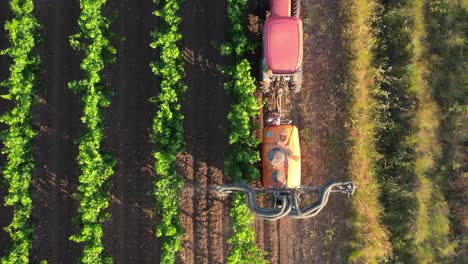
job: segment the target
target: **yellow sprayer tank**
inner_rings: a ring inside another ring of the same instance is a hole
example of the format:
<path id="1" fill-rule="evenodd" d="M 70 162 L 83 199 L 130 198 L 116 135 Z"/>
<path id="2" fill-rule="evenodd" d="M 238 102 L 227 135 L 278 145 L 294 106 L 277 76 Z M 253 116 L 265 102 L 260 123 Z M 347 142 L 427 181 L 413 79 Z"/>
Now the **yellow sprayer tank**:
<path id="1" fill-rule="evenodd" d="M 299 188 L 301 183 L 301 167 L 300 150 L 298 128 L 292 125 L 280 125 L 278 126 L 269 126 L 264 129 L 264 135 L 262 145 L 263 186 L 266 188 Z"/>

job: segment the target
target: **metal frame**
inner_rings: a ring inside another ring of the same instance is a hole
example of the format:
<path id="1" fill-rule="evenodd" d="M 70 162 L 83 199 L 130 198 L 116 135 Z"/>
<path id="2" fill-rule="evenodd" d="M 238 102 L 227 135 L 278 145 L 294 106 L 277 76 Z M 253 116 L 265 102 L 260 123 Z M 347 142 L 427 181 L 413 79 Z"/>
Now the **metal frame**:
<path id="1" fill-rule="evenodd" d="M 279 189 L 275 188 L 261 189 L 255 189 L 251 186 L 245 183 L 238 183 L 230 185 L 217 185 L 213 188 L 221 197 L 225 197 L 230 194 L 236 192 L 243 192 L 246 196 L 245 200 L 249 209 L 259 216 L 267 220 L 276 220 L 286 216 L 297 219 L 304 219 L 316 216 L 327 204 L 331 193 L 343 193 L 348 195 L 352 195 L 357 187 L 351 182 L 338 182 L 330 181 L 322 185 L 319 189 L 297 188 L 289 188 Z M 272 193 L 275 198 L 275 204 L 278 199 L 281 206 L 273 206 L 273 208 L 266 208 L 260 207 L 257 201 L 257 193 Z M 318 198 L 315 202 L 301 208 L 298 195 L 311 192 L 318 192 Z"/>

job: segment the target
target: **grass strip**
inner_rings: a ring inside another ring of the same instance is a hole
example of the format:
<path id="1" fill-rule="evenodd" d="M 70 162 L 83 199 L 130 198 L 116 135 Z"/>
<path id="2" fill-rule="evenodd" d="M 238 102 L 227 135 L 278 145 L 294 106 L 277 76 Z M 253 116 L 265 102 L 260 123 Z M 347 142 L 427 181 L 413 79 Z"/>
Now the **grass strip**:
<path id="1" fill-rule="evenodd" d="M 106 211 L 109 204 L 109 179 L 113 173 L 114 160 L 108 155 L 103 153 L 101 147 L 103 136 L 103 109 L 110 105 L 109 94 L 102 78 L 102 71 L 106 63 L 114 61 L 116 51 L 112 46 L 109 39 L 110 32 L 108 19 L 103 14 L 103 10 L 106 0 L 80 0 L 81 13 L 78 22 L 80 32 L 70 37 L 70 42 L 73 48 L 84 53 L 84 58 L 80 66 L 84 73 L 84 79 L 77 81 L 70 82 L 69 87 L 72 91 L 80 96 L 83 108 L 83 114 L 81 119 L 83 126 L 83 130 L 78 142 L 79 183 L 77 196 L 80 202 L 77 219 L 80 227 L 79 232 L 71 236 L 70 240 L 83 244 L 84 250 L 81 259 L 81 263 L 111 263 L 112 259 L 104 250 L 101 239 L 103 235 L 102 224 L 111 216 Z"/>
<path id="2" fill-rule="evenodd" d="M 380 64 L 385 73 L 385 80 L 380 87 L 386 96 L 382 101 L 388 101 L 388 110 L 383 115 L 383 128 L 380 134 L 379 150 L 381 154 L 380 165 L 380 178 L 383 192 L 382 201 L 385 206 L 385 222 L 392 234 L 391 239 L 394 250 L 392 261 L 407 263 L 437 263 L 446 262 L 448 257 L 453 254 L 453 247 L 449 241 L 449 226 L 447 205 L 439 184 L 440 175 L 437 171 L 441 160 L 441 147 L 438 137 L 441 114 L 435 101 L 427 79 L 430 74 L 428 66 L 426 19 L 425 8 L 427 1 L 401 1 L 383 2 L 384 9 L 381 23 Z"/>
<path id="3" fill-rule="evenodd" d="M 29 263 L 29 253 L 32 243 L 32 227 L 30 221 L 32 207 L 31 188 L 32 174 L 35 167 L 35 162 L 32 151 L 32 141 L 37 132 L 32 129 L 31 106 L 33 102 L 33 88 L 35 83 L 37 70 L 39 63 L 39 57 L 32 51 L 36 47 L 39 25 L 33 14 L 34 5 L 32 0 L 13 0 L 9 2 L 14 17 L 6 23 L 5 28 L 8 32 L 11 46 L 0 53 L 11 57 L 12 61 L 9 78 L 1 83 L 1 86 L 8 89 L 8 93 L 1 95 L 2 98 L 13 102 L 14 106 L 11 110 L 1 116 L 0 121 L 8 126 L 7 130 L 2 131 L 1 138 L 4 145 L 2 153 L 6 155 L 6 163 L 3 168 L 3 174 L 8 187 L 8 193 L 5 197 L 5 206 L 13 206 L 13 220 L 5 229 L 10 236 L 11 241 L 7 249 L 7 254 L 0 259 L 0 263 Z"/>
<path id="4" fill-rule="evenodd" d="M 160 107 L 154 117 L 151 138 L 156 147 L 153 153 L 155 160 L 155 168 L 158 178 L 154 187 L 154 195 L 156 203 L 156 210 L 162 218 L 157 224 L 156 235 L 161 238 L 161 263 L 175 263 L 175 254 L 181 249 L 180 238 L 184 232 L 179 217 L 179 206 L 183 181 L 176 171 L 176 155 L 182 149 L 183 139 L 183 116 L 181 112 L 180 100 L 187 88 L 182 79 L 185 75 L 182 55 L 176 43 L 183 38 L 179 31 L 180 18 L 177 14 L 183 0 L 153 0 L 157 7 L 153 14 L 161 19 L 161 23 L 158 29 L 152 32 L 153 41 L 151 47 L 160 50 L 159 60 L 151 64 L 151 69 L 160 79 L 161 92 L 155 101 Z"/>
<path id="5" fill-rule="evenodd" d="M 432 90 L 434 98 L 438 103 L 441 115 L 440 125 L 438 134 L 442 150 L 440 164 L 437 170 L 438 178 L 436 182 L 442 186 L 446 195 L 450 212 L 451 228 L 451 234 L 454 246 L 453 259 L 447 259 L 456 263 L 463 263 L 468 261 L 468 240 L 466 236 L 468 228 L 464 223 L 466 217 L 465 208 L 468 201 L 468 179 L 463 161 L 468 153 L 468 123 L 468 91 L 467 87 L 468 73 L 468 54 L 463 51 L 467 49 L 468 39 L 468 3 L 461 1 L 443 1 L 429 0 L 425 6 L 425 19 L 427 34 L 428 63 L 430 74 L 428 83 Z"/>
<path id="6" fill-rule="evenodd" d="M 418 182 L 416 190 L 416 197 L 418 201 L 418 211 L 415 229 L 415 242 L 416 246 L 415 257 L 417 263 L 439 263 L 444 261 L 445 257 L 453 254 L 453 249 L 449 242 L 448 235 L 450 230 L 449 225 L 447 204 L 437 183 L 438 176 L 436 170 L 441 153 L 441 147 L 437 136 L 440 123 L 440 111 L 432 96 L 432 91 L 428 85 L 426 77 L 429 72 L 427 67 L 426 26 L 424 12 L 425 0 L 415 0 L 410 5 L 410 10 L 413 15 L 413 30 L 411 38 L 413 49 L 413 58 L 411 67 L 412 75 L 410 88 L 414 89 L 417 102 L 415 117 L 416 132 L 413 136 L 414 146 L 416 155 L 415 166 L 415 174 Z"/>
<path id="7" fill-rule="evenodd" d="M 343 21 L 343 30 L 342 34 L 348 57 L 348 76 L 345 83 L 347 91 L 351 96 L 350 111 L 351 120 L 349 126 L 351 133 L 350 139 L 353 144 L 349 170 L 351 180 L 355 182 L 359 188 L 352 198 L 352 205 L 353 215 L 350 225 L 353 232 L 351 240 L 351 249 L 348 257 L 349 263 L 376 263 L 388 259 L 391 254 L 391 246 L 387 229 L 382 224 L 382 207 L 379 201 L 380 192 L 375 170 L 377 154 L 375 146 L 375 138 L 377 123 L 377 105 L 374 96 L 377 91 L 378 79 L 378 72 L 373 65 L 376 39 L 373 30 L 373 23 L 375 19 L 377 5 L 375 1 L 361 0 L 354 1 L 344 0 L 341 4 L 341 14 Z"/>

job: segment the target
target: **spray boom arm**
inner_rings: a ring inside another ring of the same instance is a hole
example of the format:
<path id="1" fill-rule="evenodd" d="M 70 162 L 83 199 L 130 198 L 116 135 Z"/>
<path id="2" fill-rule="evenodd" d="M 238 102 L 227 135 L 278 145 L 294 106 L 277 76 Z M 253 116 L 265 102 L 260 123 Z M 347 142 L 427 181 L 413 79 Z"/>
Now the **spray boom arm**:
<path id="1" fill-rule="evenodd" d="M 347 194 L 348 196 L 353 194 L 356 188 L 353 182 L 336 182 L 330 181 L 321 186 L 319 189 L 297 188 L 285 188 L 279 189 L 275 188 L 261 189 L 255 189 L 249 185 L 244 183 L 238 183 L 230 185 L 217 185 L 214 187 L 216 192 L 223 197 L 235 192 L 243 192 L 246 196 L 245 200 L 249 209 L 259 216 L 267 220 L 276 220 L 287 215 L 292 218 L 303 219 L 313 217 L 319 213 L 324 208 L 328 201 L 330 193 L 337 192 Z M 272 193 L 280 205 L 272 208 L 264 208 L 259 206 L 256 197 L 257 193 Z M 299 194 L 318 191 L 318 196 L 317 201 L 301 208 L 299 204 Z"/>

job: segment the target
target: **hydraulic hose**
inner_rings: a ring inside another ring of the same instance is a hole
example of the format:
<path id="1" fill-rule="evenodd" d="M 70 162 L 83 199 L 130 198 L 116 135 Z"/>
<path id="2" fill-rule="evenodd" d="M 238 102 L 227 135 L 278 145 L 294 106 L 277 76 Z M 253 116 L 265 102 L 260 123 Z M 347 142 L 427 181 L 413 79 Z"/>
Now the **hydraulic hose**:
<path id="1" fill-rule="evenodd" d="M 216 185 L 214 188 L 217 193 L 222 196 L 225 196 L 234 192 L 241 192 L 245 194 L 245 201 L 249 209 L 259 216 L 267 220 L 276 220 L 287 215 L 292 218 L 299 219 L 303 219 L 316 216 L 327 204 L 331 193 L 336 192 L 344 193 L 350 195 L 354 193 L 356 186 L 351 182 L 333 182 L 331 181 L 324 184 L 320 189 L 317 201 L 302 208 L 300 208 L 298 197 L 301 190 L 300 188 L 294 189 L 284 189 L 280 191 L 274 191 L 275 198 L 281 201 L 281 206 L 273 208 L 263 208 L 258 205 L 256 195 L 257 193 L 255 189 L 249 185 L 244 183 L 238 183 L 230 185 Z"/>
<path id="2" fill-rule="evenodd" d="M 245 195 L 245 200 L 248 207 L 252 211 L 259 216 L 267 220 L 275 220 L 289 214 L 292 209 L 292 202 L 290 198 L 286 196 L 280 196 L 279 198 L 281 201 L 281 206 L 274 208 L 263 208 L 258 205 L 256 197 L 256 190 L 249 185 L 242 183 L 232 185 L 217 185 L 214 187 L 218 194 L 224 196 L 234 192 L 243 192 Z"/>
<path id="3" fill-rule="evenodd" d="M 355 185 L 351 182 L 329 182 L 325 184 L 320 188 L 319 196 L 317 201 L 301 209 L 299 207 L 298 201 L 298 197 L 296 196 L 293 197 L 293 206 L 294 210 L 292 210 L 290 216 L 291 218 L 302 219 L 313 217 L 317 215 L 325 206 L 328 202 L 330 194 L 333 192 L 338 192 L 345 193 L 349 195 L 353 194 L 355 190 Z"/>

